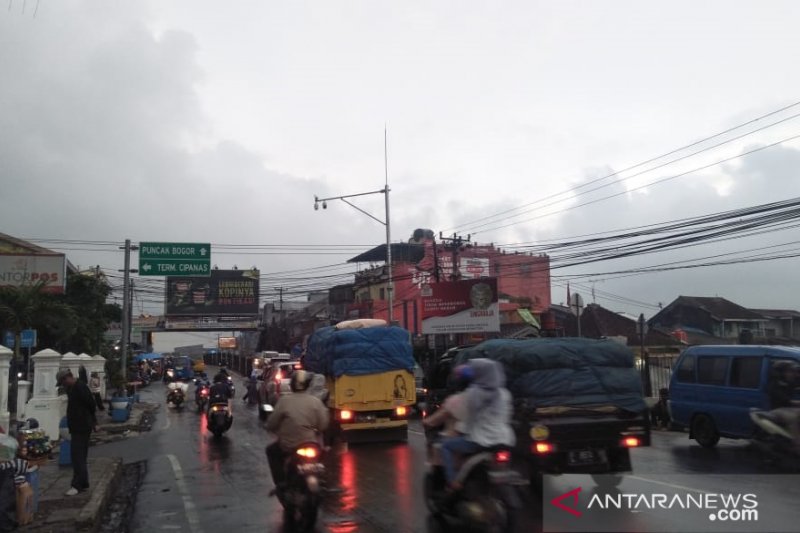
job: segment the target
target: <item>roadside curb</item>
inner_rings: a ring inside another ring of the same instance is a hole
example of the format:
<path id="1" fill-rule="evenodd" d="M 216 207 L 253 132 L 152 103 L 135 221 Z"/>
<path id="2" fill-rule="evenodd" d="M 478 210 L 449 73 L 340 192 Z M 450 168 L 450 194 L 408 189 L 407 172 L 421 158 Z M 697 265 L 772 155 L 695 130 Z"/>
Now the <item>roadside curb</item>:
<path id="1" fill-rule="evenodd" d="M 95 531 L 99 525 L 98 521 L 107 508 L 111 495 L 120 481 L 123 463 L 121 458 L 110 459 L 112 465 L 104 471 L 101 477 L 97 480 L 91 497 L 78 514 L 75 524 L 78 531 Z"/>

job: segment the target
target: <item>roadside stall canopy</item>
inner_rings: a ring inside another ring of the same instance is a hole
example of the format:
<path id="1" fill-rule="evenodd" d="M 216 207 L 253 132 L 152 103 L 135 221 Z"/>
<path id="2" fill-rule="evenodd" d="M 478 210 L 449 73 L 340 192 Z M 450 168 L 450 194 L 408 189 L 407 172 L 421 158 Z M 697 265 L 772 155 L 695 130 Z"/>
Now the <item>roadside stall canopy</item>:
<path id="1" fill-rule="evenodd" d="M 162 359 L 163 355 L 160 353 L 143 353 L 135 356 L 134 361 L 138 363 L 145 360 L 149 360 Z"/>

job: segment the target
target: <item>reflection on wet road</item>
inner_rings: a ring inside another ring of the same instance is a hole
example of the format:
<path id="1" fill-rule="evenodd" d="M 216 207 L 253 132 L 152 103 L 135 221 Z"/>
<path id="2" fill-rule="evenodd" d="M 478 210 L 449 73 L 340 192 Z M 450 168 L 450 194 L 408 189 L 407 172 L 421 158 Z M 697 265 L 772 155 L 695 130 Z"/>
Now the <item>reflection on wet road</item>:
<path id="1" fill-rule="evenodd" d="M 230 529 L 238 532 L 282 531 L 282 508 L 275 498 L 268 496 L 273 487 L 264 452 L 267 434 L 255 411 L 236 401 L 233 428 L 221 439 L 215 440 L 206 429 L 205 415 L 197 413 L 192 402 L 180 411 L 161 407 L 152 433 L 92 449 L 92 455 L 121 456 L 128 462 L 148 460 L 147 474 L 139 496 L 135 517 L 135 531 L 187 531 L 193 533 Z M 422 491 L 425 468 L 425 439 L 416 420 L 412 422 L 408 443 L 382 443 L 351 445 L 346 449 L 335 449 L 325 458 L 328 470 L 325 497 L 317 531 L 336 533 L 365 532 L 423 532 L 428 530 L 428 519 Z M 723 441 L 718 450 L 705 450 L 689 441 L 683 433 L 660 433 L 655 435 L 653 448 L 634 450 L 635 475 L 625 481 L 624 488 L 645 490 L 667 473 L 703 473 L 712 482 L 718 475 L 765 473 L 763 466 L 741 442 Z M 516 530 L 530 532 L 541 530 L 541 503 L 525 487 L 520 491 L 524 501 Z M 165 390 L 159 383 L 142 391 L 144 401 L 161 401 Z M 746 485 L 748 476 L 733 476 L 723 482 Z"/>

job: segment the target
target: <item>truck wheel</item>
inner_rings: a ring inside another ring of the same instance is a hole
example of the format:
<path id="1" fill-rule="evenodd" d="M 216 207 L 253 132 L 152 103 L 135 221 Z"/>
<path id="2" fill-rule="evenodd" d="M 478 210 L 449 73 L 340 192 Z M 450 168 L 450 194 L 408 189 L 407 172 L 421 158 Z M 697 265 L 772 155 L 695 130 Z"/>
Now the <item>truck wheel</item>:
<path id="1" fill-rule="evenodd" d="M 698 414 L 693 419 L 691 427 L 691 436 L 702 446 L 706 448 L 713 448 L 720 441 L 720 436 L 712 418 L 704 414 Z"/>

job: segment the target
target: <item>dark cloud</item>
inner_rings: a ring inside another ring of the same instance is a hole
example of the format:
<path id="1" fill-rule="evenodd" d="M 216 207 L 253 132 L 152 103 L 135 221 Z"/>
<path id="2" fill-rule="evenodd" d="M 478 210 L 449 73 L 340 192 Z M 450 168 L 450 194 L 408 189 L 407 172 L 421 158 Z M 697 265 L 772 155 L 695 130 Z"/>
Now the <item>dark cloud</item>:
<path id="1" fill-rule="evenodd" d="M 0 68 L 5 73 L 0 89 L 0 174 L 3 232 L 22 237 L 100 240 L 172 240 L 222 243 L 285 244 L 381 242 L 382 227 L 365 225 L 358 214 L 345 209 L 313 212 L 313 194 L 325 195 L 327 187 L 321 180 L 287 175 L 266 168 L 261 156 L 232 141 L 207 145 L 201 142 L 210 125 L 199 102 L 197 87 L 204 77 L 196 59 L 198 48 L 193 36 L 184 32 L 168 31 L 157 34 L 149 27 L 147 14 L 132 6 L 122 11 L 96 9 L 93 2 L 72 2 L 65 6 L 49 6 L 47 14 L 36 19 L 5 19 L 0 28 L 7 45 L 0 49 Z M 220 254 L 215 260 L 222 267 L 257 264 L 265 273 L 298 267 L 297 256 L 242 256 Z M 121 255 L 74 250 L 67 252 L 73 263 L 119 267 Z M 346 255 L 303 258 L 302 267 L 345 261 Z"/>

